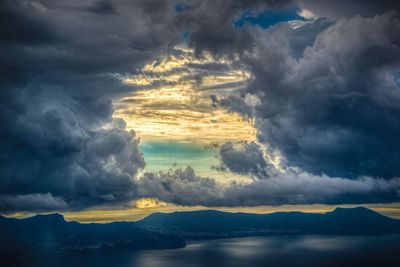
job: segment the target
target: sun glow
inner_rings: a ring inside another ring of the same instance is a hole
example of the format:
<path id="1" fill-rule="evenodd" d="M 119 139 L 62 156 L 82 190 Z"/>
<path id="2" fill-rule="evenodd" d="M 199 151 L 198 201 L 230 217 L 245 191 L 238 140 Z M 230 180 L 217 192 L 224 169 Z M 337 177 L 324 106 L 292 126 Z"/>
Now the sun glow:
<path id="1" fill-rule="evenodd" d="M 231 113 L 221 107 L 214 106 L 209 95 L 223 95 L 244 86 L 250 78 L 249 73 L 242 69 L 234 68 L 231 62 L 226 59 L 215 59 L 207 54 L 200 58 L 196 58 L 192 50 L 188 49 L 176 48 L 175 54 L 153 62 L 144 66 L 138 75 L 126 78 L 122 81 L 139 89 L 130 95 L 121 99 L 115 103 L 116 110 L 113 116 L 122 118 L 126 121 L 128 129 L 133 129 L 145 141 L 174 141 L 207 145 L 211 143 L 223 143 L 229 141 L 247 140 L 251 141 L 256 139 L 256 132 L 251 123 L 237 114 Z"/>
<path id="2" fill-rule="evenodd" d="M 135 207 L 139 209 L 149 209 L 153 208 L 164 207 L 168 205 L 166 202 L 160 201 L 154 198 L 141 198 L 135 201 L 134 202 L 134 207 Z"/>

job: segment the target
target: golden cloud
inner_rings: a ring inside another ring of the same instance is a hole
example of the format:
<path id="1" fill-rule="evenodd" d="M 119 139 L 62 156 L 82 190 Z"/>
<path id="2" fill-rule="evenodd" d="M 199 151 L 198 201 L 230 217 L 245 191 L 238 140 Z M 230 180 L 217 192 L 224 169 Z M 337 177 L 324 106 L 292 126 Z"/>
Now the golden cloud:
<path id="1" fill-rule="evenodd" d="M 207 53 L 200 58 L 195 57 L 194 52 L 186 48 L 175 48 L 174 54 L 153 62 L 144 66 L 138 75 L 123 78 L 124 83 L 140 88 L 128 96 L 121 99 L 114 104 L 116 108 L 114 116 L 122 118 L 126 121 L 128 129 L 136 130 L 137 135 L 146 141 L 152 141 L 169 140 L 183 142 L 190 142 L 199 144 L 222 143 L 229 141 L 247 140 L 251 141 L 256 139 L 256 131 L 253 127 L 251 121 L 245 119 L 220 107 L 213 106 L 210 98 L 210 94 L 222 95 L 245 86 L 250 77 L 246 70 L 233 67 L 232 62 L 227 59 L 215 59 Z"/>

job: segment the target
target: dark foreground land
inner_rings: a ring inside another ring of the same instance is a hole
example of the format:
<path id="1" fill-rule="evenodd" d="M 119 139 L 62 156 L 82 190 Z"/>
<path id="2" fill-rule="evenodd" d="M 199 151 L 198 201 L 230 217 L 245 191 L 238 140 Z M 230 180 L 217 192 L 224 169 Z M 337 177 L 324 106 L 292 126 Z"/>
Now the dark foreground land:
<path id="1" fill-rule="evenodd" d="M 267 266 L 268 261 L 273 266 L 400 266 L 395 255 L 400 253 L 400 221 L 387 217 L 368 209 L 360 207 L 349 209 L 340 208 L 324 214 L 313 214 L 297 212 L 281 212 L 261 215 L 257 214 L 233 213 L 214 211 L 202 211 L 166 213 L 155 213 L 138 222 L 117 222 L 106 224 L 82 224 L 75 222 L 66 222 L 60 214 L 40 215 L 25 219 L 15 219 L 0 217 L 0 266 L 116 266 L 219 266 Z"/>

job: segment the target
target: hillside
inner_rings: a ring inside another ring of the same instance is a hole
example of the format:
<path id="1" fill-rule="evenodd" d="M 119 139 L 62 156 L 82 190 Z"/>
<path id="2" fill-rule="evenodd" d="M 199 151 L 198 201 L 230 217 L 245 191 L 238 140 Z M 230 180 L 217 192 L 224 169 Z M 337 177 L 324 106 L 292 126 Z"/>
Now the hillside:
<path id="1" fill-rule="evenodd" d="M 82 224 L 75 222 L 66 222 L 61 214 L 50 214 L 48 215 L 38 215 L 24 219 L 15 219 L 0 217 L 0 248 L 7 248 L 13 245 L 17 247 L 25 246 L 29 246 L 37 248 L 59 248 L 63 250 L 81 250 L 120 249 L 156 249 L 177 248 L 186 246 L 184 240 L 173 236 L 156 233 L 137 227 L 134 222 L 117 222 L 106 224 Z"/>
<path id="2" fill-rule="evenodd" d="M 231 213 L 212 210 L 168 213 L 155 213 L 138 222 L 137 226 L 156 232 L 175 235 L 188 239 L 205 239 L 260 235 L 275 234 L 348 234 L 352 235 L 381 234 L 387 234 L 400 233 L 400 221 L 382 215 L 378 213 L 363 207 L 355 208 L 337 208 L 330 212 L 323 214 L 296 212 L 279 212 L 268 214 Z"/>

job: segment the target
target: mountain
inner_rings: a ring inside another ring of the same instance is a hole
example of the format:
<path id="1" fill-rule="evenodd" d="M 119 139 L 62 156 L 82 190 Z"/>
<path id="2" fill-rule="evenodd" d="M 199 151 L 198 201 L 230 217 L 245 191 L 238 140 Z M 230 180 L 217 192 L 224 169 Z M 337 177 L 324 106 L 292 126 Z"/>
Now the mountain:
<path id="1" fill-rule="evenodd" d="M 136 223 L 138 226 L 151 231 L 179 236 L 186 239 L 205 239 L 260 235 L 275 234 L 343 234 L 349 235 L 388 234 L 400 233 L 400 221 L 382 215 L 369 209 L 362 207 L 355 208 L 337 208 L 330 212 L 323 214 L 296 212 L 279 212 L 268 214 L 231 213 L 212 210 L 168 213 L 155 213 Z"/>
<path id="2" fill-rule="evenodd" d="M 343 234 L 347 235 L 386 234 L 400 233 L 400 221 L 382 215 L 366 208 L 359 207 L 347 209 L 338 208 L 331 212 L 322 214 L 295 212 L 279 212 L 268 214 L 233 213 L 210 210 L 202 211 L 163 213 L 155 213 L 138 222 L 116 222 L 105 224 L 81 224 L 77 222 L 66 222 L 61 214 L 38 215 L 24 219 L 14 219 L 0 216 L 0 252 L 13 247 L 19 250 L 26 248 L 56 248 L 65 251 L 93 251 L 101 249 L 113 249 L 117 248 L 130 249 L 155 249 L 178 248 L 185 246 L 185 239 L 206 239 L 279 234 Z"/>
<path id="3" fill-rule="evenodd" d="M 185 243 L 183 239 L 173 236 L 152 232 L 136 226 L 134 222 L 117 222 L 105 224 L 82 224 L 75 222 L 66 222 L 61 214 L 50 214 L 48 215 L 38 215 L 24 219 L 0 218 L 0 249 L 7 249 L 12 245 L 16 247 L 57 248 L 64 250 L 83 250 L 85 251 L 92 250 L 122 248 L 125 249 L 159 249 L 184 247 Z"/>

